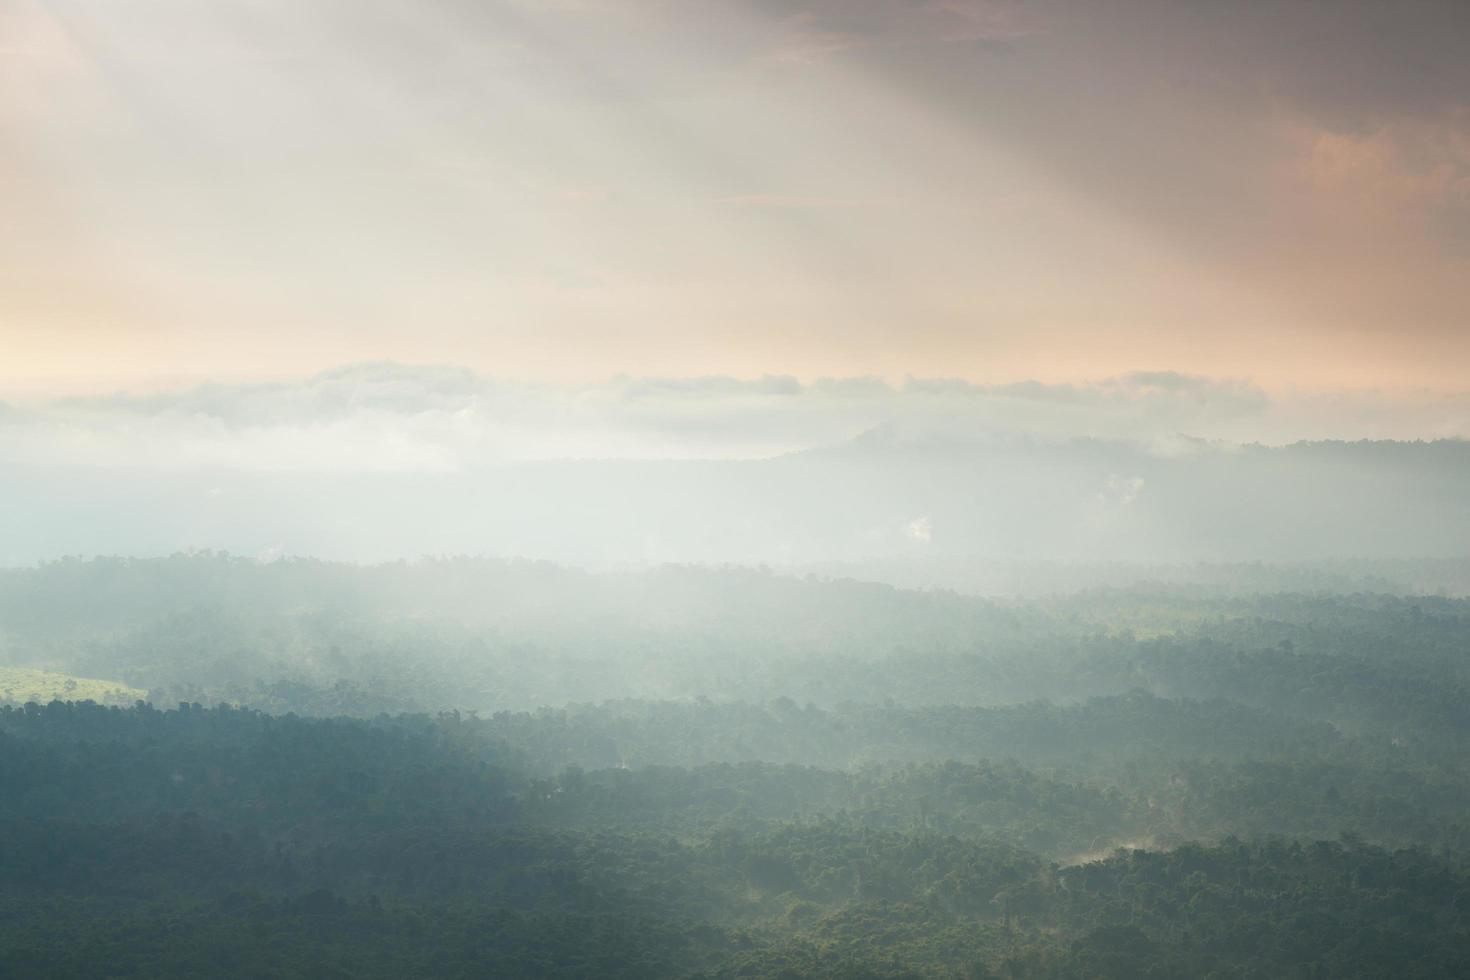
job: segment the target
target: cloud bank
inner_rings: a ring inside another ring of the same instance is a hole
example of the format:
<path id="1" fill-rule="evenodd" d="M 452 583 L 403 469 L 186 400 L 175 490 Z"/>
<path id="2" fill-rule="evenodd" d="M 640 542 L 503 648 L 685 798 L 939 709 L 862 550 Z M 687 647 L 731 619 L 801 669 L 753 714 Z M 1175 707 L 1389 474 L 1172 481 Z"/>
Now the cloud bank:
<path id="1" fill-rule="evenodd" d="M 449 472 L 515 462 L 566 459 L 749 459 L 841 444 L 869 433 L 909 441 L 1062 441 L 1083 438 L 1131 442 L 1163 455 L 1198 448 L 1199 442 L 1280 444 L 1307 439 L 1432 439 L 1470 436 L 1470 396 L 1405 393 L 1270 394 L 1250 382 L 1144 370 L 1087 384 L 980 384 L 954 379 L 910 379 L 898 385 L 871 378 L 832 378 L 803 382 L 791 377 L 619 378 L 591 385 L 565 386 L 500 381 L 457 367 L 368 364 L 346 367 L 298 380 L 207 386 L 144 395 L 120 394 L 0 407 L 0 463 L 55 466 L 361 472 Z"/>

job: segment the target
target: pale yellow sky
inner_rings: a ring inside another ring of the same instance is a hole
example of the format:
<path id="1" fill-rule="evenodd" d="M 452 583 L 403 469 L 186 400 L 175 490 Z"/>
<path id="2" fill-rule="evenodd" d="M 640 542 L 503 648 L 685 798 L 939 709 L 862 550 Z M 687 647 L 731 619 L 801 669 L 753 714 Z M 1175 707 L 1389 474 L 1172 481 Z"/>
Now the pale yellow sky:
<path id="1" fill-rule="evenodd" d="M 1270 389 L 1470 387 L 1470 15 L 1460 3 L 1195 5 L 1133 0 L 1041 3 L 748 0 L 521 2 L 338 0 L 0 0 L 0 399 L 223 380 L 294 377 L 361 361 L 458 364 L 495 378 L 582 382 L 618 375 L 948 376 L 987 382 L 1096 379 L 1147 368 L 1251 380 Z"/>

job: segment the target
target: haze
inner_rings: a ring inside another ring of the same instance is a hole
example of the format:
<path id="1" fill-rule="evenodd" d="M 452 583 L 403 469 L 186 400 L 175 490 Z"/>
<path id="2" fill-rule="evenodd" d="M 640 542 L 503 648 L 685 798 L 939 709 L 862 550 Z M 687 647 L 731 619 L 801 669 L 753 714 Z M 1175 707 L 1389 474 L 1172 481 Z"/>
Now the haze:
<path id="1" fill-rule="evenodd" d="M 0 977 L 301 980 L 1453 980 L 1470 969 L 1470 3 L 1438 0 L 0 0 Z"/>
<path id="2" fill-rule="evenodd" d="M 1 381 L 12 398 L 309 375 L 362 361 L 455 364 L 500 379 L 598 383 L 612 376 L 962 377 L 975 382 L 1093 382 L 1139 370 L 1171 370 L 1287 389 L 1463 392 L 1470 353 L 1470 132 L 1467 16 L 1458 1 L 1230 4 L 832 0 L 345 3 L 8 0 L 0 7 Z"/>

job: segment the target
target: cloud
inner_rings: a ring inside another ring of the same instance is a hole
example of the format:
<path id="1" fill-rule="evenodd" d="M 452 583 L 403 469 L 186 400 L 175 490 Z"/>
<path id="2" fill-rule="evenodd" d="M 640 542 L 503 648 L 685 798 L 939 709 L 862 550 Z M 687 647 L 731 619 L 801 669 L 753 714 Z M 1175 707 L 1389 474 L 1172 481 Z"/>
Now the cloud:
<path id="1" fill-rule="evenodd" d="M 1098 498 L 1102 504 L 1118 507 L 1125 507 L 1133 504 L 1143 491 L 1146 484 L 1145 479 L 1137 476 L 1124 477 L 1111 473 L 1105 480 Z"/>
<path id="2" fill-rule="evenodd" d="M 905 534 L 911 540 L 923 544 L 929 544 L 933 538 L 933 523 L 928 517 L 918 517 L 908 523 L 905 528 Z"/>
<path id="3" fill-rule="evenodd" d="M 1002 0 L 905 0 L 901 2 L 866 2 L 862 0 L 806 0 L 802 2 L 773 1 L 761 4 L 784 25 L 771 55 L 778 60 L 809 63 L 858 49 L 877 46 L 945 44 L 979 42 L 999 45 L 1037 29 L 1037 18 L 1024 4 Z"/>
<path id="4" fill-rule="evenodd" d="M 1470 107 L 1440 117 L 1410 119 L 1386 123 L 1366 132 L 1337 132 L 1326 128 L 1304 131 L 1298 174 L 1302 187 L 1316 200 L 1332 208 L 1340 227 L 1350 221 L 1366 228 L 1394 227 L 1421 234 L 1464 255 L 1470 255 Z"/>
<path id="5" fill-rule="evenodd" d="M 715 203 L 736 207 L 762 209 L 820 210 L 831 209 L 865 208 L 895 203 L 890 199 L 871 197 L 841 197 L 813 195 L 745 194 L 719 197 Z"/>
<path id="6" fill-rule="evenodd" d="M 0 462 L 128 468 L 200 468 L 361 472 L 448 472 L 509 462 L 571 458 L 755 458 L 844 443 L 868 432 L 897 442 L 1104 439 L 1142 443 L 1160 454 L 1195 450 L 1199 439 L 1277 442 L 1326 437 L 1442 437 L 1470 435 L 1470 397 L 1356 392 L 1271 397 L 1249 382 L 1164 372 L 1137 372 L 1088 384 L 1017 383 L 989 385 L 954 379 L 910 379 L 896 386 L 874 378 L 831 378 L 804 382 L 792 377 L 618 378 L 581 387 L 501 382 L 462 368 L 377 363 L 348 367 L 293 381 L 209 385 L 176 391 L 66 399 L 13 408 L 0 416 Z M 1128 504 L 1140 491 L 1122 478 L 1104 491 L 1115 503 Z"/>

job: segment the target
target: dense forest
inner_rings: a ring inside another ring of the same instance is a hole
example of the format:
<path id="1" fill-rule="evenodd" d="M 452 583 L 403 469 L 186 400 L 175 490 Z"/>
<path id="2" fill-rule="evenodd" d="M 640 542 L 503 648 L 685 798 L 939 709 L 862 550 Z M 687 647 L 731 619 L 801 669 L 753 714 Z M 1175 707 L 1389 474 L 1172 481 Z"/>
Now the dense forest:
<path id="1" fill-rule="evenodd" d="M 194 554 L 154 560 L 68 560 L 0 574 L 0 977 L 557 977 L 1451 977 L 1470 973 L 1470 599 L 1378 591 L 1278 591 L 1279 568 L 1233 573 L 1228 584 L 1158 582 L 1008 600 L 755 570 L 681 567 L 595 575 L 541 563 L 446 559 L 370 567 Z"/>

